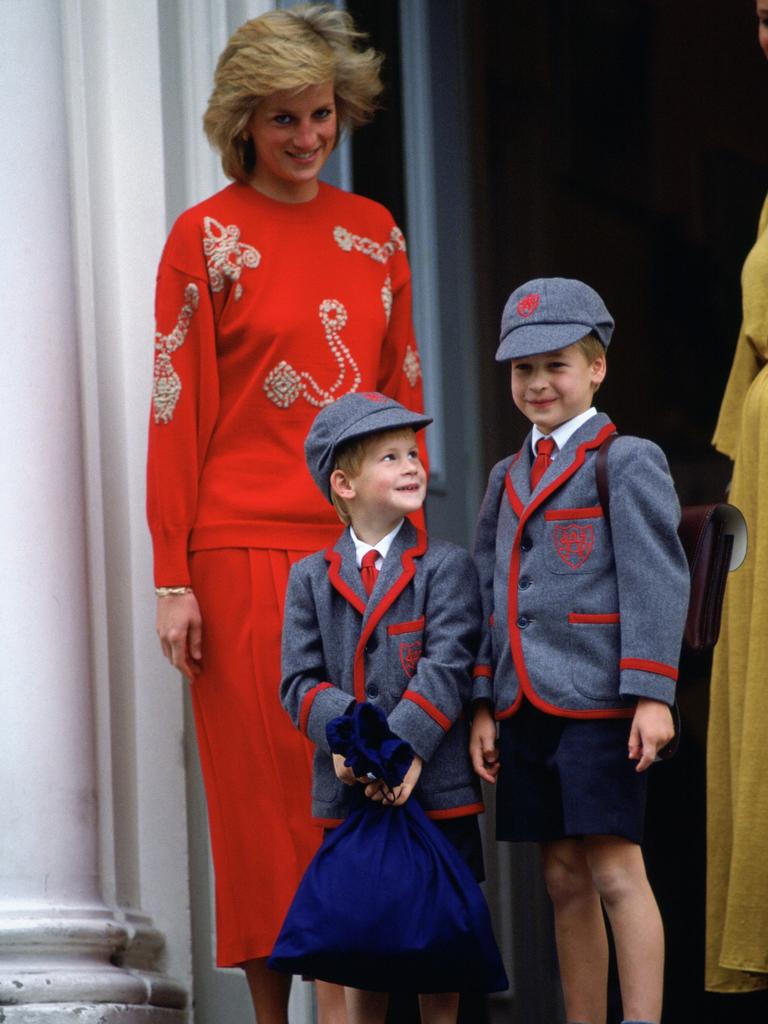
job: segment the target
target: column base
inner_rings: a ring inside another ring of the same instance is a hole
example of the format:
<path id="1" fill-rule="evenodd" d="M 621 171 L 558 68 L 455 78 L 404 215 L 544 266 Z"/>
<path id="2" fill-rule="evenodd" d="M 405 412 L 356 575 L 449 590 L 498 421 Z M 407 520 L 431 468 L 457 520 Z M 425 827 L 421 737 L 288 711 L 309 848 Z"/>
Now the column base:
<path id="1" fill-rule="evenodd" d="M 151 952 L 159 953 L 163 943 L 162 934 L 147 924 L 140 929 L 117 922 L 106 912 L 94 912 L 90 917 L 69 915 L 65 910 L 56 915 L 46 917 L 0 915 L 0 1021 L 74 1020 L 106 1022 L 119 1019 L 124 1021 L 185 1020 L 186 990 L 179 982 L 160 972 L 152 961 Z M 31 1007 L 57 1007 L 54 1016 L 26 1016 Z M 127 959 L 135 938 L 138 963 L 121 963 L 122 958 Z M 171 1012 L 171 1017 L 152 1016 L 156 1013 Z M 107 1015 L 106 1007 L 115 1007 L 112 1016 Z M 92 1006 L 95 1017 L 86 1016 Z"/>
<path id="2" fill-rule="evenodd" d="M 0 1006 L 0 1024 L 188 1024 L 188 1011 L 183 1009 L 171 1009 L 149 1006 L 135 1006 L 124 1004 L 41 1003 L 18 1006 Z"/>

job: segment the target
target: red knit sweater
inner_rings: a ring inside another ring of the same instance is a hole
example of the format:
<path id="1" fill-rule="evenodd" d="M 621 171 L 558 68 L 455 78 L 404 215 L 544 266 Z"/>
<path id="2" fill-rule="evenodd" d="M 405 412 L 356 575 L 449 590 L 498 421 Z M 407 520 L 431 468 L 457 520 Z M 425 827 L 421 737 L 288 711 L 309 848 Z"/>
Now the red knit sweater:
<path id="1" fill-rule="evenodd" d="M 264 547 L 313 551 L 336 539 L 341 525 L 309 475 L 303 459 L 304 438 L 320 407 L 351 391 L 380 390 L 419 412 L 423 408 L 419 357 L 412 330 L 410 273 L 403 238 L 387 210 L 373 201 L 321 184 L 318 196 L 308 203 L 287 205 L 237 182 L 182 214 L 173 227 L 162 256 L 157 279 L 154 387 L 149 434 L 148 517 L 153 539 L 156 585 L 188 584 L 188 551 L 221 547 Z"/>

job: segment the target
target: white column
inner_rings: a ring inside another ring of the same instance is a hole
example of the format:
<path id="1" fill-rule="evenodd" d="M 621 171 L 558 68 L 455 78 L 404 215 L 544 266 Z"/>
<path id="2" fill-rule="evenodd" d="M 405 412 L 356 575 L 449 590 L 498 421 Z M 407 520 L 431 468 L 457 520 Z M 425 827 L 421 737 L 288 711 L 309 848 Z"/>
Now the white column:
<path id="1" fill-rule="evenodd" d="M 145 519 L 144 469 L 153 347 L 153 298 L 155 271 L 166 232 L 161 90 L 157 0 L 68 0 L 62 6 L 63 57 L 70 159 L 70 191 L 82 385 L 81 405 L 85 437 L 89 566 L 98 719 L 102 879 L 105 893 L 129 928 L 129 942 L 119 962 L 141 974 L 152 1004 L 179 1008 L 185 1003 L 184 989 L 157 968 L 160 962 L 189 984 L 191 958 L 181 684 L 157 654 L 149 540 Z"/>
<path id="2" fill-rule="evenodd" d="M 84 520 L 84 488 L 78 378 L 78 357 L 71 260 L 66 132 L 62 90 L 58 4 L 53 0 L 7 1 L 0 6 L 0 92 L 4 97 L 3 158 L 0 169 L 4 227 L 12 241 L 2 255 L 3 305 L 3 371 L 0 377 L 0 463 L 3 467 L 3 498 L 0 507 L 0 801 L 3 823 L 0 833 L 0 1000 L 4 1020 L 18 1020 L 25 1004 L 144 1002 L 143 983 L 109 963 L 127 936 L 100 899 L 94 729 L 88 633 L 89 618 Z"/>
<path id="3" fill-rule="evenodd" d="M 0 1020 L 21 1024 L 44 1022 L 182 1022 L 185 990 L 156 970 L 164 938 L 143 913 L 120 913 L 116 902 L 139 908 L 141 870 L 147 864 L 156 892 L 162 885 L 161 856 L 142 856 L 142 823 L 153 827 L 156 847 L 169 841 L 150 814 L 137 777 L 138 750 L 145 742 L 145 708 L 129 686 L 112 702 L 109 682 L 133 677 L 131 573 L 118 581 L 107 581 L 103 498 L 128 462 L 100 432 L 113 411 L 96 389 L 95 298 L 110 267 L 89 233 L 84 201 L 86 96 L 104 108 L 104 93 L 87 82 L 74 27 L 97 21 L 94 10 L 83 13 L 79 0 L 4 0 L 0 6 L 0 93 L 4 98 L 0 137 L 0 192 L 9 242 L 0 254 L 3 301 L 3 368 L 0 378 L 0 653 Z M 177 863 L 164 876 L 182 879 L 176 901 L 186 911 L 185 867 L 175 835 L 169 840 Z M 134 511 L 119 542 L 129 565 L 136 546 Z M 159 786 L 171 783 L 166 800 L 178 802 L 173 769 L 159 773 Z M 114 116 L 114 92 L 109 127 L 116 136 L 130 128 Z M 179 747 L 169 750 L 164 764 L 179 764 Z M 124 174 L 134 182 L 140 167 L 125 165 Z M 106 140 L 90 138 L 95 152 Z M 163 818 L 175 828 L 179 815 Z M 126 217 L 125 231 L 137 230 Z"/>

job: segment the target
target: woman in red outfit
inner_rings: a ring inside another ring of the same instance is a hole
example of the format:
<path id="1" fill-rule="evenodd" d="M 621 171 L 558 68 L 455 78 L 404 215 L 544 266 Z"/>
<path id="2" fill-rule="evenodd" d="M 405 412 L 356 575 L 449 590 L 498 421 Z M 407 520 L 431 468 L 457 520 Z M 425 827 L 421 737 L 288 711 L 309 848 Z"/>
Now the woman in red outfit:
<path id="1" fill-rule="evenodd" d="M 164 654 L 190 679 L 209 813 L 216 880 L 218 964 L 245 968 L 259 1024 L 287 1023 L 288 982 L 266 968 L 266 959 L 298 882 L 321 837 L 310 821 L 310 749 L 279 706 L 280 636 L 284 591 L 291 562 L 335 540 L 339 527 L 331 506 L 323 502 L 304 465 L 303 440 L 318 409 L 351 391 L 383 391 L 414 410 L 422 410 L 421 373 L 411 322 L 410 276 L 402 233 L 381 205 L 322 183 L 317 177 L 343 131 L 368 120 L 380 89 L 380 55 L 358 46 L 361 38 L 348 15 L 334 8 L 310 5 L 266 14 L 246 23 L 234 34 L 219 60 L 204 126 L 233 184 L 179 216 L 164 249 L 157 278 L 154 388 L 149 442 L 148 516 L 154 543 L 158 633 Z"/>

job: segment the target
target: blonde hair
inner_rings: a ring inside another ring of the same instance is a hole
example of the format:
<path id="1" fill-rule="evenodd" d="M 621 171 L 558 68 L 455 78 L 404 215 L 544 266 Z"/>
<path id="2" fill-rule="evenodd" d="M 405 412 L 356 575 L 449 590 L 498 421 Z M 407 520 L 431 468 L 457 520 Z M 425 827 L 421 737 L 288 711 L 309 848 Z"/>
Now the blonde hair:
<path id="1" fill-rule="evenodd" d="M 597 336 L 591 332 L 576 342 L 575 343 L 576 347 L 580 350 L 590 364 L 600 358 L 605 358 L 606 351 L 604 346 Z"/>
<path id="2" fill-rule="evenodd" d="M 584 356 L 590 366 L 598 359 L 606 359 L 606 351 L 605 347 L 596 335 L 591 332 L 574 343 L 576 347 Z M 595 393 L 599 390 L 600 384 L 594 386 L 593 392 Z"/>
<path id="3" fill-rule="evenodd" d="M 349 480 L 358 476 L 362 468 L 363 463 L 372 443 L 384 437 L 395 438 L 416 433 L 410 428 L 399 427 L 389 430 L 384 430 L 360 437 L 355 438 L 340 446 L 335 453 L 334 464 L 334 470 L 341 470 Z M 351 520 L 346 503 L 335 491 L 331 485 L 330 492 L 332 502 L 341 522 L 346 526 L 350 525 Z"/>
<path id="4" fill-rule="evenodd" d="M 246 129 L 258 102 L 280 90 L 297 90 L 329 81 L 333 81 L 339 129 L 351 131 L 370 120 L 376 108 L 376 100 L 383 88 L 379 72 L 384 57 L 372 48 L 358 48 L 368 37 L 356 29 L 352 17 L 346 12 L 328 5 L 307 3 L 286 10 L 274 10 L 246 22 L 233 34 L 218 61 L 214 77 L 214 85 L 203 120 L 204 129 L 210 143 L 220 154 L 224 173 L 231 179 L 247 182 L 255 167 L 255 149 Z"/>

